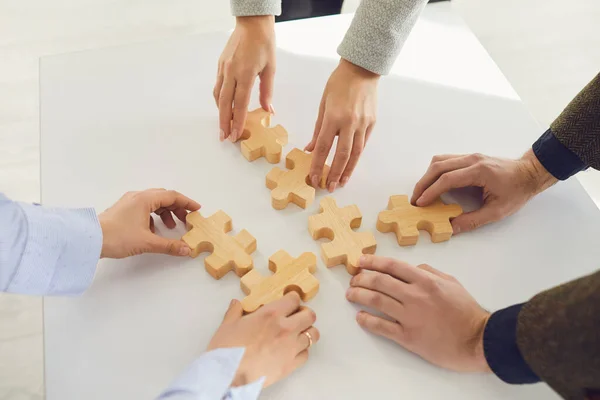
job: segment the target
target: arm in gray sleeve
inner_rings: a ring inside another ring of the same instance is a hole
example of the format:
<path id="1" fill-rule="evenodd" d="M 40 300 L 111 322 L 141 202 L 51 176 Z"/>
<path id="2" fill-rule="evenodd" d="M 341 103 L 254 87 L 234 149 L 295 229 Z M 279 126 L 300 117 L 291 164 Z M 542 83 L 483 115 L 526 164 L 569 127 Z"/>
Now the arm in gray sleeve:
<path id="1" fill-rule="evenodd" d="M 244 16 L 274 15 L 281 15 L 281 0 L 230 0 L 232 15 L 237 17 Z"/>
<path id="2" fill-rule="evenodd" d="M 351 25 L 338 49 L 338 54 L 346 60 L 365 69 L 377 74 L 384 75 L 388 73 L 415 23 L 427 0 L 363 0 L 357 11 Z"/>

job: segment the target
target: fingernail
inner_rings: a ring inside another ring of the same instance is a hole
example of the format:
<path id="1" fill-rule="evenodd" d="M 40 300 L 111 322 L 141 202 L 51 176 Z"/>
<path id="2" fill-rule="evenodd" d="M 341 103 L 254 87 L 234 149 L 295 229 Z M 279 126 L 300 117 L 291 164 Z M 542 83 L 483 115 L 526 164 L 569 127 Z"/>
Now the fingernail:
<path id="1" fill-rule="evenodd" d="M 221 128 L 220 133 L 220 140 L 221 142 L 224 141 L 224 132 Z"/>
<path id="2" fill-rule="evenodd" d="M 366 265 L 367 257 L 363 255 L 359 258 L 359 262 L 358 263 L 359 267 L 362 267 Z"/>
<path id="3" fill-rule="evenodd" d="M 233 131 L 232 129 L 231 135 L 230 133 L 229 139 L 231 142 L 235 142 L 237 139 L 237 131 L 235 128 Z"/>
<path id="4" fill-rule="evenodd" d="M 328 187 L 328 189 L 330 193 L 334 191 L 335 190 L 337 186 L 337 182 L 331 182 Z"/>
<path id="5" fill-rule="evenodd" d="M 179 250 L 179 255 L 182 256 L 189 256 L 191 252 L 191 250 L 190 248 L 186 246 L 181 246 Z"/>
<path id="6" fill-rule="evenodd" d="M 350 177 L 346 176 L 342 178 L 341 182 L 341 186 L 344 187 L 348 181 L 350 179 L 348 178 Z"/>
<path id="7" fill-rule="evenodd" d="M 453 226 L 454 234 L 458 234 L 462 231 L 461 230 L 460 226 Z"/>
<path id="8" fill-rule="evenodd" d="M 318 188 L 319 184 L 319 177 L 317 175 L 313 175 L 311 179 L 312 186 L 315 188 Z"/>
<path id="9" fill-rule="evenodd" d="M 274 116 L 275 114 L 275 110 L 272 104 L 269 105 L 270 109 L 270 111 Z"/>
<path id="10" fill-rule="evenodd" d="M 346 298 L 347 298 L 349 299 L 351 291 L 351 288 L 348 288 L 346 292 Z"/>
<path id="11" fill-rule="evenodd" d="M 416 203 L 419 207 L 423 202 L 423 196 L 422 196 L 418 198 L 416 202 Z"/>
<path id="12" fill-rule="evenodd" d="M 351 277 L 350 284 L 352 286 L 356 285 L 355 284 L 355 277 L 353 277 L 352 279 Z"/>

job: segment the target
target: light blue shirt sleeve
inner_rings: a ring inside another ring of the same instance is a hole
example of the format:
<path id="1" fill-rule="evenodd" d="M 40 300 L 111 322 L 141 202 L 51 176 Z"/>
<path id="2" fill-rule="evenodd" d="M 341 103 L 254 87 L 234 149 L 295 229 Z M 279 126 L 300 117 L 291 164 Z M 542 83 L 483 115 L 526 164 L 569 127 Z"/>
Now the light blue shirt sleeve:
<path id="1" fill-rule="evenodd" d="M 102 231 L 94 209 L 69 209 L 47 208 L 36 205 L 13 202 L 0 192 L 0 291 L 33 295 L 79 295 L 90 286 L 94 277 L 102 246 Z"/>
<path id="2" fill-rule="evenodd" d="M 264 377 L 248 385 L 232 388 L 230 387 L 244 354 L 245 348 L 222 348 L 205 353 L 190 365 L 170 386 L 157 400 L 254 400 L 258 398 L 264 383 Z"/>

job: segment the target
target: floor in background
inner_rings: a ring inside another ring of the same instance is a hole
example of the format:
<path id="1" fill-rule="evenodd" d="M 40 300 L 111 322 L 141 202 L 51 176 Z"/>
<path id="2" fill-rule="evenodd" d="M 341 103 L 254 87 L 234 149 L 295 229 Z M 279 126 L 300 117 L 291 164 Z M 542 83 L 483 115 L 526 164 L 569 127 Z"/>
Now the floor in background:
<path id="1" fill-rule="evenodd" d="M 0 0 L 0 190 L 11 197 L 30 202 L 39 201 L 38 124 L 38 60 L 40 56 L 162 38 L 231 27 L 232 21 L 228 11 L 228 3 L 209 0 L 85 0 L 30 0 L 26 2 L 14 0 Z M 547 126 L 569 101 L 600 69 L 600 29 L 597 24 L 600 19 L 600 2 L 596 0 L 454 0 L 453 5 L 463 16 L 542 126 Z M 38 400 L 43 398 L 43 348 L 41 299 L 0 294 L 0 400 Z M 579 177 L 596 202 L 600 205 L 600 173 L 585 172 Z M 357 0 L 346 0 L 345 10 L 351 11 Z"/>

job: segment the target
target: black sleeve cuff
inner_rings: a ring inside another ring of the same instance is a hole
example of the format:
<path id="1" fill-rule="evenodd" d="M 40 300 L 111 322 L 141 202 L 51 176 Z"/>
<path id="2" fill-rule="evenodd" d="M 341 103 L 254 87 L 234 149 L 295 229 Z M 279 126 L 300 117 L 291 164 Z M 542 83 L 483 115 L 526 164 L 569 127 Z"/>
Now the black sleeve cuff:
<path id="1" fill-rule="evenodd" d="M 585 169 L 588 167 L 578 156 L 560 142 L 555 136 L 549 128 L 532 146 L 533 151 L 540 163 L 556 178 L 560 180 L 565 180 L 576 173 Z"/>
<path id="2" fill-rule="evenodd" d="M 517 318 L 523 304 L 519 304 L 497 311 L 492 314 L 487 323 L 484 331 L 483 340 L 484 353 L 487 362 L 493 372 L 502 380 L 507 383 L 514 384 L 536 383 L 541 380 L 530 368 L 525 361 L 518 347 L 516 339 L 517 329 Z"/>

